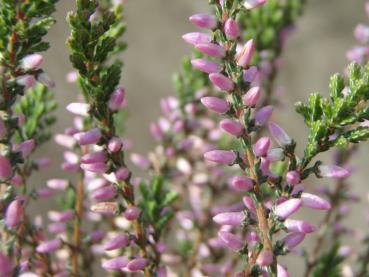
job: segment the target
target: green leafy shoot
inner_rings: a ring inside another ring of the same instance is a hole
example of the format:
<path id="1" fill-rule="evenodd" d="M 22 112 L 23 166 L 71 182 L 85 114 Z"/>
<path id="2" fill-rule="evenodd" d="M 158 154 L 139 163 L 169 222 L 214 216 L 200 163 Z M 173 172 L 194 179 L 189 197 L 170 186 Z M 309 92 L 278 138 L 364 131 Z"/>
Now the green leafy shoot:
<path id="1" fill-rule="evenodd" d="M 54 97 L 54 94 L 46 87 L 38 83 L 37 85 L 27 91 L 26 95 L 22 97 L 15 107 L 15 112 L 19 114 L 23 114 L 26 119 L 23 125 L 20 126 L 19 129 L 17 141 L 19 142 L 30 139 L 34 139 L 37 145 L 40 145 L 50 139 L 51 135 L 50 130 L 50 126 L 54 124 L 56 120 L 54 113 L 57 107 Z"/>

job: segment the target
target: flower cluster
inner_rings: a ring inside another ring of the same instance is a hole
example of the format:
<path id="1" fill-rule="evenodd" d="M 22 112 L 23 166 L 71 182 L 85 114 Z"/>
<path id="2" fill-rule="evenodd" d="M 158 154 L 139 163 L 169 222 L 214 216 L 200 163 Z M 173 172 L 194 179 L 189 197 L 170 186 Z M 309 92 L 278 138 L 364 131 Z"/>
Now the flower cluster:
<path id="1" fill-rule="evenodd" d="M 304 158 L 300 162 L 295 154 L 295 143 L 282 128 L 273 122 L 269 123 L 269 132 L 281 148 L 270 148 L 272 140 L 268 137 L 256 137 L 252 135 L 270 119 L 272 111 L 270 106 L 258 106 L 261 93 L 261 88 L 253 84 L 254 79 L 248 77 L 258 71 L 250 64 L 255 48 L 254 40 L 247 41 L 237 52 L 237 42 L 240 32 L 236 19 L 241 3 L 225 1 L 224 3 L 214 3 L 217 14 L 217 18 L 202 14 L 193 16 L 191 21 L 198 27 L 212 29 L 213 36 L 202 33 L 192 33 L 184 36 L 186 42 L 195 46 L 199 51 L 212 58 L 217 58 L 221 63 L 203 59 L 199 62 L 195 59 L 193 66 L 209 75 L 210 80 L 216 89 L 225 92 L 225 97 L 204 96 L 201 101 L 209 110 L 228 117 L 220 121 L 219 126 L 233 136 L 239 138 L 242 150 L 213 150 L 205 153 L 204 158 L 209 161 L 226 165 L 238 165 L 243 175 L 235 176 L 230 183 L 232 187 L 246 194 L 243 200 L 244 206 L 238 211 L 217 214 L 212 220 L 223 226 L 217 235 L 227 247 L 244 255 L 247 262 L 243 274 L 248 275 L 265 270 L 271 274 L 285 274 L 285 268 L 276 264 L 277 256 L 288 253 L 302 241 L 307 233 L 313 232 L 316 228 L 308 223 L 300 220 L 293 220 L 289 218 L 303 206 L 318 210 L 328 210 L 331 206 L 329 202 L 315 195 L 305 192 L 301 181 L 309 176 L 312 171 L 319 177 L 344 178 L 350 174 L 346 169 L 336 166 L 327 166 L 317 163 L 311 168 L 307 168 L 308 163 L 318 152 L 328 150 L 308 145 Z M 291 233 L 273 244 L 273 235 L 277 236 L 282 230 Z M 286 167 L 278 172 L 272 170 L 273 165 L 283 160 Z M 254 2 L 255 5 L 246 5 L 249 9 L 256 8 L 263 3 Z M 204 26 L 203 22 L 212 22 Z M 234 233 L 239 231 L 241 236 Z"/>
<path id="2" fill-rule="evenodd" d="M 65 148 L 60 174 L 46 181 L 44 186 L 29 186 L 33 172 L 49 167 L 51 160 L 47 158 L 33 159 L 32 154 L 51 137 L 50 127 L 56 119 L 52 112 L 57 108 L 51 90 L 55 84 L 42 70 L 43 56 L 39 53 L 50 46 L 42 40 L 54 22 L 51 15 L 58 0 L 4 0 L 0 5 L 0 213 L 0 276 L 83 276 L 94 273 L 97 265 L 112 276 L 240 276 L 290 276 L 281 256 L 292 254 L 305 257 L 305 276 L 350 276 L 353 268 L 342 264 L 352 255 L 357 265 L 357 276 L 367 276 L 369 260 L 367 236 L 343 224 L 352 204 L 358 201 L 347 178 L 354 171 L 347 165 L 359 143 L 369 138 L 368 119 L 369 85 L 368 52 L 368 27 L 362 24 L 356 27 L 354 34 L 360 45 L 346 53 L 351 63 L 343 75 L 335 74 L 329 82 L 329 99 L 318 93 L 311 94 L 307 103 L 296 103 L 296 110 L 303 118 L 308 130 L 307 145 L 298 143 L 276 122 L 275 116 L 279 100 L 274 83 L 282 63 L 282 54 L 286 39 L 303 10 L 306 0 L 209 0 L 213 13 L 201 13 L 190 16 L 190 22 L 203 31 L 184 34 L 182 39 L 194 49 L 192 57 L 184 59 L 181 73 L 174 77 L 176 96 L 169 96 L 159 101 L 163 115 L 149 127 L 157 148 L 146 155 L 131 153 L 129 140 L 123 137 L 120 125 L 126 114 L 127 99 L 126 90 L 120 83 L 123 64 L 118 55 L 127 47 L 122 39 L 126 27 L 123 20 L 124 0 L 76 0 L 76 11 L 67 14 L 71 32 L 68 43 L 73 71 L 67 75 L 67 81 L 78 86 L 77 100 L 67 105 L 66 110 L 74 116 L 73 125 L 54 137 L 55 143 Z M 29 205 L 50 199 L 57 201 L 57 207 L 35 216 L 27 213 Z M 362 239 L 364 250 L 356 257 L 343 239 L 346 234 L 353 234 Z M 312 175 L 318 178 L 330 178 L 336 181 L 335 188 L 319 186 L 314 191 L 305 184 Z M 300 210 L 314 210 L 324 217 L 319 225 L 303 219 Z M 319 160 L 319 154 L 339 146 L 331 165 Z M 315 239 L 312 250 L 296 250 L 309 234 Z M 126 163 L 128 153 L 133 164 L 146 174 L 137 177 Z"/>

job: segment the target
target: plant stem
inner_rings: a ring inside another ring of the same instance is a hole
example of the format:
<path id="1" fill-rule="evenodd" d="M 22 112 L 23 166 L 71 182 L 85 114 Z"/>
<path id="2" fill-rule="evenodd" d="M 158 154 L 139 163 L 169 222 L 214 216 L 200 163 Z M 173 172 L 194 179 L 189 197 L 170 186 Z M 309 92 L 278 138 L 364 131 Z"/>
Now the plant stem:
<path id="1" fill-rule="evenodd" d="M 256 214 L 258 222 L 259 230 L 261 231 L 262 237 L 263 246 L 265 250 L 272 251 L 273 247 L 271 239 L 269 237 L 269 224 L 267 220 L 266 215 L 265 209 L 263 203 L 263 198 L 259 182 L 257 182 L 257 175 L 254 170 L 255 158 L 250 148 L 246 149 L 246 157 L 249 164 L 250 175 L 256 182 L 254 189 L 254 193 L 259 201 L 256 206 Z M 253 267 L 259 255 L 260 251 L 254 250 L 252 254 L 252 258 L 249 261 L 244 271 L 246 276 L 250 276 L 252 267 Z M 276 266 L 277 261 L 275 256 L 274 258 L 273 265 L 270 267 L 275 268 Z"/>

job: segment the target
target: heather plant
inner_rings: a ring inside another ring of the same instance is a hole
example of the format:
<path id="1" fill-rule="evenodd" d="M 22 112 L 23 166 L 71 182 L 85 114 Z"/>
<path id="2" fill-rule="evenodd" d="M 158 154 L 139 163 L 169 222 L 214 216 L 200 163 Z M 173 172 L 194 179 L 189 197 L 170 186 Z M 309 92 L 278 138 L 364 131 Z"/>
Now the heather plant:
<path id="1" fill-rule="evenodd" d="M 175 95 L 160 100 L 163 115 L 149 127 L 157 146 L 148 154 L 135 154 L 123 132 L 126 116 L 126 91 L 121 82 L 123 63 L 120 56 L 126 48 L 124 16 L 125 0 L 75 0 L 76 8 L 66 16 L 71 29 L 67 44 L 73 69 L 67 76 L 67 81 L 77 85 L 76 101 L 67 105 L 66 110 L 74 116 L 73 125 L 54 137 L 54 142 L 65 148 L 59 174 L 45 182 L 45 186 L 30 185 L 29 176 L 51 164 L 49 158 L 33 159 L 31 154 L 52 136 L 50 128 L 56 119 L 53 113 L 57 106 L 51 89 L 55 85 L 41 68 L 43 58 L 40 53 L 50 47 L 43 39 L 54 22 L 52 16 L 57 0 L 5 0 L 0 3 L 0 57 L 1 61 L 0 134 L 1 221 L 0 260 L 0 276 L 159 276 L 290 276 L 282 256 L 295 255 L 306 262 L 302 276 L 366 276 L 368 272 L 368 240 L 366 230 L 356 236 L 362 247 L 353 258 L 345 239 L 355 232 L 342 221 L 349 213 L 349 207 L 360 199 L 351 192 L 351 182 L 347 177 L 353 172 L 348 165 L 360 143 L 369 139 L 369 108 L 368 27 L 360 23 L 353 32 L 360 45 L 348 51 L 347 58 L 352 62 L 345 70 L 345 74 L 334 74 L 329 81 L 329 94 L 312 93 L 306 101 L 296 103 L 296 111 L 304 120 L 308 134 L 306 141 L 295 141 L 273 117 L 280 107 L 275 80 L 282 67 L 282 55 L 286 39 L 304 10 L 305 0 L 209 0 L 212 14 L 200 13 L 189 17 L 190 22 L 203 31 L 184 34 L 182 39 L 194 49 L 192 55 L 183 59 L 181 72 L 174 76 Z M 58 207 L 36 216 L 27 212 L 28 205 L 42 205 L 52 198 Z M 318 226 L 308 222 L 297 212 L 303 208 L 323 215 Z M 320 184 L 320 178 L 336 179 L 334 187 L 318 186 L 315 190 L 303 184 L 309 179 Z M 307 235 L 313 240 L 312 247 L 296 251 Z M 321 152 L 333 152 L 333 160 L 330 165 L 321 160 Z M 132 163 L 141 169 L 142 176 L 132 172 L 126 158 L 129 153 Z"/>

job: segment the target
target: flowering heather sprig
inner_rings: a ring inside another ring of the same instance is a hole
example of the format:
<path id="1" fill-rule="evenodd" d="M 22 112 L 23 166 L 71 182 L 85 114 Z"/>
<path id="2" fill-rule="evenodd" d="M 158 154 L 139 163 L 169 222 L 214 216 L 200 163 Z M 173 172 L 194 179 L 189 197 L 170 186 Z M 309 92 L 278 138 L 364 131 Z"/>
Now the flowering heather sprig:
<path id="1" fill-rule="evenodd" d="M 151 125 L 151 131 L 155 139 L 161 142 L 163 148 L 157 148 L 154 155 L 149 155 L 154 171 L 165 176 L 166 180 L 177 185 L 184 206 L 188 206 L 185 199 L 189 199 L 193 215 L 188 210 L 178 213 L 179 222 L 183 221 L 182 214 L 193 218 L 193 229 L 197 229 L 194 240 L 194 244 L 191 250 L 182 251 L 185 260 L 189 254 L 190 260 L 185 270 L 189 270 L 200 264 L 198 251 L 205 248 L 211 249 L 209 242 L 213 235 L 211 217 L 212 209 L 209 203 L 218 200 L 212 196 L 204 198 L 200 195 L 219 195 L 228 187 L 220 184 L 228 182 L 224 179 L 205 177 L 221 170 L 206 163 L 202 165 L 199 157 L 209 143 L 213 145 L 213 140 L 220 135 L 219 130 L 208 129 L 213 125 L 209 118 L 214 116 L 208 113 L 200 103 L 199 98 L 210 93 L 208 86 L 210 80 L 222 86 L 222 75 L 216 74 L 211 74 L 209 80 L 204 73 L 215 73 L 221 70 L 219 64 L 205 60 L 202 55 L 196 53 L 195 58 L 191 60 L 192 65 L 199 70 L 189 69 L 189 60 L 185 58 L 182 75 L 176 75 L 175 82 L 178 95 L 178 100 L 173 97 L 162 100 L 165 118 L 161 118 L 158 122 Z M 197 50 L 212 57 L 224 57 L 225 51 L 223 47 L 209 42 L 209 36 L 202 33 L 189 33 L 182 37 L 188 44 L 195 44 Z M 219 124 L 221 129 L 237 137 L 243 133 L 244 127 L 237 122 L 226 119 Z M 206 19 L 213 25 L 214 16 L 203 14 L 197 14 L 190 17 L 190 21 L 199 28 L 210 29 L 203 24 Z M 260 87 L 254 87 L 243 100 L 247 105 L 254 106 L 260 98 Z M 252 83 L 256 78 L 255 67 L 251 67 L 245 75 Z M 217 98 L 203 98 L 202 102 L 211 106 Z M 277 38 L 275 41 L 270 41 L 270 45 L 264 44 L 265 48 L 273 48 L 279 43 Z M 273 12 L 293 8 L 287 5 L 279 5 Z M 246 189 L 242 183 L 237 182 L 234 189 Z M 264 29 L 258 24 L 257 32 L 263 33 Z M 233 85 L 229 83 L 222 87 L 227 90 Z M 265 112 L 261 111 L 259 119 L 263 120 Z M 205 145 L 198 152 L 197 148 L 200 143 Z M 253 48 L 255 44 L 250 41 L 246 44 Z M 183 224 L 183 227 L 187 233 L 190 229 Z M 186 246 L 185 242 L 190 239 L 190 235 L 184 240 L 184 247 Z M 182 149 L 182 145 L 186 141 L 188 146 Z M 209 232 L 203 232 L 204 228 L 208 228 Z M 270 98 L 266 97 L 264 101 L 269 102 Z M 281 21 L 288 22 L 284 17 Z M 283 23 L 278 22 L 282 29 Z M 247 61 L 253 56 L 248 55 Z M 185 189 L 180 189 L 182 183 Z M 272 17 L 272 13 L 265 16 Z M 267 107 L 266 114 L 270 113 Z M 211 256 L 215 251 L 210 251 Z M 219 110 L 215 107 L 221 113 L 225 110 Z M 215 255 L 219 258 L 219 252 Z M 273 86 L 269 85 L 271 91 Z M 200 25 L 197 23 L 202 20 Z"/>
<path id="2" fill-rule="evenodd" d="M 226 51 L 225 57 L 220 61 L 223 68 L 214 79 L 210 73 L 209 78 L 214 85 L 227 93 L 226 99 L 216 98 L 211 104 L 206 98 L 203 104 L 212 110 L 226 115 L 245 126 L 245 134 L 240 137 L 243 150 L 233 151 L 215 150 L 205 153 L 205 159 L 222 164 L 238 164 L 255 182 L 250 201 L 246 206 L 251 209 L 245 213 L 255 213 L 249 219 L 247 224 L 239 225 L 246 231 L 250 231 L 255 228 L 261 239 L 261 246 L 258 248 L 241 250 L 246 254 L 247 265 L 243 272 L 247 277 L 255 270 L 262 271 L 264 266 L 258 268 L 256 264 L 260 253 L 273 252 L 273 260 L 266 266 L 273 276 L 277 273 L 277 255 L 285 254 L 300 243 L 306 235 L 300 232 L 295 232 L 273 245 L 273 234 L 282 230 L 281 223 L 302 205 L 314 209 L 325 210 L 331 208 L 329 203 L 315 195 L 304 193 L 294 194 L 292 188 L 307 177 L 313 172 L 320 177 L 324 176 L 342 178 L 348 175 L 344 170 L 338 167 L 327 170 L 325 166 L 320 167 L 320 163 L 316 163 L 312 168 L 306 168 L 311 160 L 319 153 L 327 150 L 337 144 L 328 142 L 328 138 L 338 129 L 330 122 L 338 122 L 343 126 L 350 127 L 349 131 L 338 137 L 341 141 L 358 142 L 367 139 L 367 131 L 362 128 L 353 128 L 355 123 L 363 119 L 364 113 L 357 112 L 359 115 L 349 122 L 345 121 L 341 109 L 358 108 L 358 103 L 362 100 L 366 100 L 366 96 L 359 93 L 359 90 L 365 91 L 367 87 L 367 74 L 364 69 L 359 68 L 355 65 L 351 66 L 350 84 L 354 87 L 351 91 L 353 97 L 343 98 L 343 79 L 337 76 L 332 79 L 331 85 L 333 108 L 340 101 L 347 102 L 348 107 L 341 107 L 333 113 L 328 113 L 329 105 L 324 105 L 320 102 L 310 101 L 311 107 L 300 104 L 298 111 L 303 114 L 311 132 L 304 156 L 300 163 L 295 155 L 295 143 L 282 128 L 272 122 L 269 126 L 270 132 L 283 150 L 288 160 L 288 166 L 289 172 L 281 173 L 286 175 L 278 176 L 269 169 L 270 160 L 261 156 L 267 155 L 269 145 L 263 141 L 259 141 L 252 147 L 253 142 L 250 135 L 259 128 L 253 117 L 255 107 L 245 105 L 242 100 L 243 94 L 250 89 L 250 84 L 245 82 L 243 78 L 243 70 L 249 67 L 250 56 L 254 48 L 247 43 L 238 55 L 235 50 L 239 29 L 234 23 L 237 16 L 237 11 L 242 10 L 240 1 L 231 2 L 226 0 L 224 3 L 212 2 L 215 6 L 219 22 L 218 27 L 213 30 L 213 39 L 211 43 L 224 47 Z M 268 199 L 276 202 L 271 205 L 264 204 L 268 195 L 263 192 L 265 182 L 274 188 L 276 199 Z M 292 205 L 280 206 L 285 201 L 299 201 L 300 205 Z M 319 94 L 311 97 L 322 98 Z M 300 199 L 286 200 L 291 197 Z M 252 220 L 257 221 L 252 225 Z M 285 180 L 285 185 L 281 182 Z M 234 235 L 229 233 L 229 237 Z"/>
<path id="3" fill-rule="evenodd" d="M 125 29 L 125 25 L 121 22 L 120 9 L 116 9 L 114 13 L 107 10 L 100 11 L 97 1 L 77 1 L 77 11 L 69 14 L 68 19 L 73 31 L 68 42 L 72 53 L 70 58 L 79 75 L 79 83 L 89 108 L 88 113 L 91 119 L 91 129 L 73 135 L 79 145 L 89 145 L 99 149 L 105 153 L 104 157 L 89 157 L 84 160 L 93 163 L 82 163 L 81 168 L 88 172 L 103 173 L 105 178 L 114 185 L 117 193 L 121 198 L 115 207 L 107 202 L 97 204 L 104 208 L 104 214 L 110 213 L 118 216 L 123 213 L 126 219 L 133 222 L 130 230 L 134 242 L 131 246 L 131 255 L 136 255 L 136 259 L 131 260 L 127 265 L 123 265 L 119 268 L 126 271 L 144 271 L 145 276 L 151 276 L 156 270 L 156 264 L 149 251 L 148 245 L 150 245 L 149 230 L 145 228 L 143 218 L 137 206 L 138 202 L 135 198 L 134 188 L 131 182 L 131 174 L 125 163 L 123 148 L 116 149 L 109 143 L 118 137 L 116 130 L 115 119 L 116 108 L 124 97 L 117 94 L 122 91 L 118 86 L 120 78 L 122 63 L 116 59 L 111 65 L 107 64 L 108 59 L 114 52 L 119 45 L 120 38 Z M 98 11 L 102 12 L 101 17 L 95 16 Z M 94 205 L 93 210 L 97 211 L 101 209 Z M 90 36 L 83 36 L 86 32 Z M 93 53 L 89 50 L 93 48 Z"/>
<path id="4" fill-rule="evenodd" d="M 3 1 L 0 5 L 0 58 L 1 62 L 0 79 L 1 101 L 0 105 L 1 115 L 0 121 L 1 153 L 1 176 L 2 180 L 1 211 L 5 218 L 5 224 L 1 229 L 1 248 L 11 261 L 13 274 L 18 272 L 22 263 L 26 262 L 29 258 L 28 254 L 20 254 L 21 251 L 33 253 L 35 259 L 28 263 L 30 267 L 36 265 L 44 267 L 44 272 L 50 274 L 51 268 L 47 255 L 40 255 L 34 254 L 35 250 L 34 242 L 41 230 L 29 220 L 26 211 L 30 199 L 38 197 L 36 191 L 30 191 L 27 182 L 33 171 L 46 167 L 49 163 L 49 159 L 33 160 L 29 157 L 36 148 L 50 138 L 48 127 L 54 123 L 55 119 L 51 114 L 56 108 L 52 93 L 47 89 L 54 85 L 41 68 L 43 57 L 39 52 L 47 50 L 50 46 L 43 39 L 55 21 L 51 16 L 55 9 L 56 0 L 47 1 L 35 0 L 27 2 L 9 1 Z"/>

